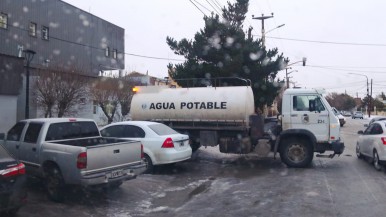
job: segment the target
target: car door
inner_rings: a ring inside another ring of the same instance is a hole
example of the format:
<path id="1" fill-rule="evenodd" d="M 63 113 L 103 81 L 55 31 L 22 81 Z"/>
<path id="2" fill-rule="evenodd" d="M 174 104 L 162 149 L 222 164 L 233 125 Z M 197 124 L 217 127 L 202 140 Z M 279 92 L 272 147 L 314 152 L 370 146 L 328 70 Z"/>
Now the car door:
<path id="1" fill-rule="evenodd" d="M 306 129 L 312 132 L 316 137 L 317 141 L 328 141 L 330 135 L 325 132 L 329 132 L 329 114 L 326 108 L 323 104 L 319 97 L 315 95 L 296 95 L 292 97 L 292 107 L 290 116 L 291 120 L 292 129 Z M 315 101 L 316 111 L 310 111 L 310 101 Z"/>
<path id="2" fill-rule="evenodd" d="M 360 149 L 362 153 L 363 154 L 367 156 L 372 157 L 371 144 L 371 137 L 370 139 L 371 133 L 371 129 L 372 129 L 374 125 L 373 124 L 369 126 L 368 126 L 361 136 L 359 137 L 358 142 Z"/>
<path id="3" fill-rule="evenodd" d="M 370 148 L 369 152 L 371 155 L 371 156 L 373 155 L 373 151 L 376 150 L 378 154 L 383 153 L 383 143 L 381 143 L 381 139 L 383 132 L 382 126 L 378 123 L 374 123 L 372 128 L 371 129 L 369 137 L 369 148 Z"/>
<path id="4" fill-rule="evenodd" d="M 19 159 L 19 151 L 21 140 L 20 142 L 26 123 L 27 122 L 17 122 L 7 133 L 7 134 L 5 146 L 7 149 L 14 157 Z"/>
<path id="5" fill-rule="evenodd" d="M 26 166 L 27 170 L 29 170 L 29 174 L 30 173 L 38 172 L 37 171 L 40 165 L 39 162 L 39 158 L 40 144 L 38 144 L 38 141 L 41 141 L 40 136 L 40 132 L 42 128 L 43 124 L 44 123 L 36 122 L 30 122 L 27 127 L 23 138 L 20 144 L 19 152 L 19 156 L 22 161 Z"/>

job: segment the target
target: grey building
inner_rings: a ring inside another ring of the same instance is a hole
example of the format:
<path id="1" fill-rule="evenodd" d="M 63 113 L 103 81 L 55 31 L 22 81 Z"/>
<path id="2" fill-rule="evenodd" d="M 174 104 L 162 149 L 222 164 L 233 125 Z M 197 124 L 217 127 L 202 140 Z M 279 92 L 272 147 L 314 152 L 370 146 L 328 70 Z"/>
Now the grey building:
<path id="1" fill-rule="evenodd" d="M 6 70 L 11 74 L 22 76 L 22 81 L 18 80 L 13 80 L 11 84 L 0 77 L 0 95 L 18 95 L 17 113 L 17 119 L 23 119 L 23 97 L 25 98 L 25 68 L 11 68 L 7 67 L 8 61 L 17 61 L 12 58 L 20 58 L 23 60 L 23 50 L 29 49 L 36 52 L 30 65 L 32 73 L 38 69 L 47 68 L 52 66 L 71 71 L 75 69 L 79 69 L 88 76 L 95 77 L 99 75 L 102 70 L 124 69 L 124 29 L 60 0 L 0 0 L 0 39 L 1 43 L 0 50 L 0 70 Z M 5 102 L 1 100 L 0 109 L 0 121 L 4 114 Z M 21 63 L 25 65 L 25 61 L 19 61 Z M 19 93 L 14 93 L 16 88 Z"/>

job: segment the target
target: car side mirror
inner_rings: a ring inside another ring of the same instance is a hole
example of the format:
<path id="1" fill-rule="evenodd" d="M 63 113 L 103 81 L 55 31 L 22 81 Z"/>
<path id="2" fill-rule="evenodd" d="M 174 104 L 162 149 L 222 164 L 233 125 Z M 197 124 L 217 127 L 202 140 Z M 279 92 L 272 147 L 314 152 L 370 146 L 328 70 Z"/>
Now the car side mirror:
<path id="1" fill-rule="evenodd" d="M 357 134 L 361 134 L 361 135 L 365 133 L 361 130 L 357 132 L 359 133 Z"/>

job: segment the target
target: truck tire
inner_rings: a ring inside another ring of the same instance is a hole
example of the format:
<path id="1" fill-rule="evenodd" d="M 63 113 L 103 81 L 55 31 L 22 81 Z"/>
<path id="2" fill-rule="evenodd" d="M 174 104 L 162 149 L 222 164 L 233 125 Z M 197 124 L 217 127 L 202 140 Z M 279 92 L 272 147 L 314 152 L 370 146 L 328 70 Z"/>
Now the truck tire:
<path id="1" fill-rule="evenodd" d="M 281 160 L 289 167 L 299 168 L 303 168 L 309 166 L 312 161 L 313 157 L 313 151 L 312 146 L 307 140 L 303 139 L 302 139 L 291 138 L 286 140 L 281 144 L 280 153 Z"/>
<path id="2" fill-rule="evenodd" d="M 61 173 L 61 172 L 57 166 L 51 166 L 46 169 L 45 174 L 46 187 L 48 195 L 48 196 L 52 201 L 57 202 L 62 202 L 64 199 L 64 188 L 65 186 L 63 177 Z"/>

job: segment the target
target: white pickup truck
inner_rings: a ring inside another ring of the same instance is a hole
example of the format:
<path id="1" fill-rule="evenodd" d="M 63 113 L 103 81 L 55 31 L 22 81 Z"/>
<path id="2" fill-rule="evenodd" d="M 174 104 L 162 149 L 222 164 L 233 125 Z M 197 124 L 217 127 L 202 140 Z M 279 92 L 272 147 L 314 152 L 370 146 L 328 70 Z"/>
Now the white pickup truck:
<path id="1" fill-rule="evenodd" d="M 93 120 L 69 118 L 44 118 L 40 119 L 29 119 L 20 121 L 9 130 L 3 142 L 4 146 L 17 158 L 21 160 L 26 166 L 27 174 L 42 178 L 46 181 L 46 186 L 49 198 L 55 201 L 63 201 L 63 191 L 67 185 L 74 185 L 103 187 L 119 187 L 124 180 L 133 179 L 139 173 L 145 170 L 145 165 L 142 160 L 143 154 L 143 148 L 141 142 L 106 138 L 101 137 L 97 126 Z"/>

